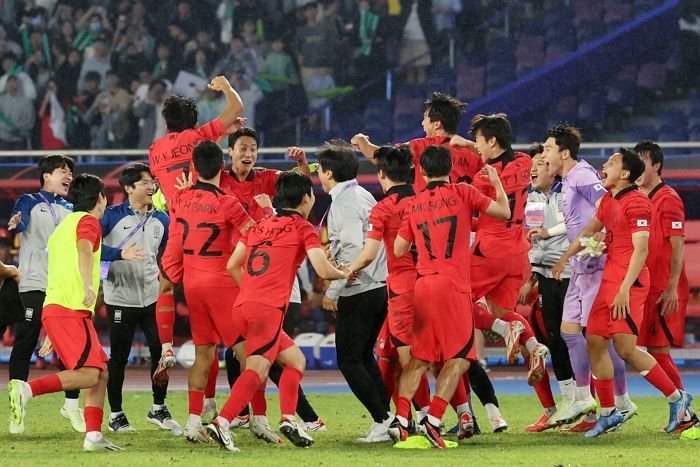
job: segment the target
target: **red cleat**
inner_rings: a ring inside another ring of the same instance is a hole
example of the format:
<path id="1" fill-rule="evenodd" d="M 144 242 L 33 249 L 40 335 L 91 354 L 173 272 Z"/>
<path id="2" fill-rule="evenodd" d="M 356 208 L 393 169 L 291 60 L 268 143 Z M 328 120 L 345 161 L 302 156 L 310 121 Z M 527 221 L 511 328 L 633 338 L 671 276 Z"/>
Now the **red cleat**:
<path id="1" fill-rule="evenodd" d="M 559 422 L 553 425 L 549 425 L 549 421 L 552 416 L 545 413 L 540 416 L 540 417 L 537 421 L 532 424 L 528 425 L 525 429 L 526 432 L 540 432 L 561 426 L 561 423 Z"/>
<path id="2" fill-rule="evenodd" d="M 567 428 L 561 430 L 561 432 L 570 433 L 584 433 L 592 429 L 596 425 L 596 421 L 587 421 L 584 419 L 575 425 L 571 427 Z M 595 412 L 590 412 L 593 413 Z"/>

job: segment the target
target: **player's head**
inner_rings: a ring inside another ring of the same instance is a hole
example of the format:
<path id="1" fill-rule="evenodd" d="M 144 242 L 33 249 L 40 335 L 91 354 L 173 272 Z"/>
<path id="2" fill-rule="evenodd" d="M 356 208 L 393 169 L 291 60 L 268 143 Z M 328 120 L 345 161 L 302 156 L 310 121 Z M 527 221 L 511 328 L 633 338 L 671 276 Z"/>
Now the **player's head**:
<path id="1" fill-rule="evenodd" d="M 70 186 L 69 197 L 74 206 L 74 212 L 89 212 L 99 219 L 103 216 L 107 201 L 104 191 L 104 184 L 100 178 L 91 174 L 80 174 L 74 178 Z"/>
<path id="2" fill-rule="evenodd" d="M 652 141 L 641 141 L 635 146 L 634 151 L 637 152 L 645 163 L 645 168 L 644 172 L 637 182 L 640 186 L 645 187 L 654 188 L 649 185 L 655 185 L 659 183 L 659 178 L 662 172 L 664 160 L 664 155 L 660 146 Z"/>
<path id="3" fill-rule="evenodd" d="M 528 150 L 528 153 L 533 160 L 533 164 L 534 163 L 535 157 L 540 155 L 544 152 L 544 147 L 542 143 L 538 142 L 532 142 Z"/>
<path id="4" fill-rule="evenodd" d="M 193 161 L 195 169 L 198 173 L 200 179 L 206 181 L 214 179 L 220 173 L 224 166 L 224 157 L 223 152 L 217 144 L 211 141 L 202 141 L 196 145 L 193 151 Z"/>
<path id="5" fill-rule="evenodd" d="M 621 147 L 615 154 L 611 155 L 603 165 L 602 173 L 603 185 L 606 189 L 621 188 L 634 184 L 644 171 L 645 167 L 644 163 L 640 156 L 634 151 Z"/>
<path id="6" fill-rule="evenodd" d="M 544 144 L 544 152 L 545 160 L 549 170 L 553 176 L 563 176 L 565 167 L 572 166 L 578 159 L 578 153 L 582 139 L 582 134 L 581 130 L 575 127 L 560 123 L 548 131 L 548 137 Z"/>
<path id="7" fill-rule="evenodd" d="M 73 176 L 75 168 L 75 163 L 71 158 L 61 155 L 49 155 L 42 158 L 38 164 L 40 185 L 46 191 L 57 194 L 64 197 L 67 196 Z"/>
<path id="8" fill-rule="evenodd" d="M 431 145 L 426 148 L 422 154 L 420 159 L 421 173 L 426 180 L 427 181 L 431 179 L 441 179 L 449 177 L 452 167 L 452 156 L 450 150 L 443 146 Z"/>
<path id="9" fill-rule="evenodd" d="M 315 202 L 315 197 L 313 191 L 313 183 L 309 177 L 299 172 L 293 171 L 288 171 L 281 174 L 275 186 L 275 195 L 273 204 L 276 209 L 288 209 L 297 211 L 307 219 Z"/>
<path id="10" fill-rule="evenodd" d="M 198 120 L 198 112 L 194 99 L 175 95 L 171 95 L 164 102 L 162 111 L 162 115 L 170 132 L 179 132 L 195 128 Z"/>
<path id="11" fill-rule="evenodd" d="M 148 165 L 141 163 L 135 163 L 125 168 L 121 173 L 119 177 L 119 184 L 124 189 L 132 203 L 148 205 L 152 204 L 152 196 L 157 189 L 158 185 L 151 173 Z"/>
<path id="12" fill-rule="evenodd" d="M 357 152 L 352 146 L 345 144 L 331 142 L 324 145 L 318 152 L 318 161 L 319 167 L 318 174 L 324 191 L 328 192 L 338 183 L 351 180 L 357 177 L 359 166 L 359 160 Z"/>
<path id="13" fill-rule="evenodd" d="M 511 126 L 505 113 L 498 113 L 489 115 L 477 114 L 472 118 L 470 128 L 470 133 L 475 139 L 476 148 L 484 161 L 498 157 L 506 150 L 511 147 L 512 137 Z"/>
<path id="14" fill-rule="evenodd" d="M 393 185 L 407 183 L 411 177 L 412 165 L 412 156 L 408 146 L 402 146 L 398 147 L 392 146 L 381 146 L 375 151 L 373 155 L 378 173 L 378 179 L 385 193 Z"/>
<path id="15" fill-rule="evenodd" d="M 457 128 L 462 114 L 468 105 L 449 95 L 435 91 L 424 104 L 424 111 L 422 125 L 427 137 L 432 137 L 441 134 L 453 135 L 457 133 Z"/>
<path id="16" fill-rule="evenodd" d="M 255 129 L 248 127 L 242 127 L 228 137 L 228 152 L 232 159 L 232 164 L 236 173 L 247 175 L 251 169 L 255 166 L 257 160 L 260 141 L 258 133 Z"/>
<path id="17" fill-rule="evenodd" d="M 556 177 L 548 172 L 545 159 L 542 154 L 537 154 L 532 158 L 531 177 L 531 186 L 535 189 L 542 191 L 548 191 L 553 185 Z"/>

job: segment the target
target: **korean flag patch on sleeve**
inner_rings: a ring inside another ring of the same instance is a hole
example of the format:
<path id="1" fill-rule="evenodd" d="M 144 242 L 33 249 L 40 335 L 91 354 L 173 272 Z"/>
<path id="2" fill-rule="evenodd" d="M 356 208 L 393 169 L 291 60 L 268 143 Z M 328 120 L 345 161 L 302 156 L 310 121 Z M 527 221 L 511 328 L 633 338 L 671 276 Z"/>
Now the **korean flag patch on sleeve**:
<path id="1" fill-rule="evenodd" d="M 679 221 L 674 221 L 673 223 L 672 221 L 671 228 L 674 230 L 679 230 L 683 229 L 683 222 Z"/>
<path id="2" fill-rule="evenodd" d="M 644 219 L 638 219 L 637 222 L 637 227 L 648 227 L 648 220 Z"/>

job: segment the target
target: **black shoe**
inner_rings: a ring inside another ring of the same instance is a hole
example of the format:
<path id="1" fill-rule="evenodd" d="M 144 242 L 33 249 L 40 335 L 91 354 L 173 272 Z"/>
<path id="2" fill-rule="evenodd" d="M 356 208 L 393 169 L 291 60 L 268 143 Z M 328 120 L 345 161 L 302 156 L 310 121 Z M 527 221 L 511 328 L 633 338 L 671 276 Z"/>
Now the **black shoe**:
<path id="1" fill-rule="evenodd" d="M 283 419 L 279 428 L 283 435 L 293 444 L 298 447 L 309 447 L 314 444 L 314 440 L 303 430 L 295 420 Z"/>
<path id="2" fill-rule="evenodd" d="M 135 430 L 133 426 L 131 426 L 125 414 L 123 412 L 113 419 L 110 419 L 108 427 L 110 431 L 115 432 L 134 432 Z"/>
<path id="3" fill-rule="evenodd" d="M 397 417 L 394 418 L 388 428 L 388 433 L 394 443 L 397 443 L 401 441 L 405 441 L 409 435 L 408 428 L 403 426 Z"/>

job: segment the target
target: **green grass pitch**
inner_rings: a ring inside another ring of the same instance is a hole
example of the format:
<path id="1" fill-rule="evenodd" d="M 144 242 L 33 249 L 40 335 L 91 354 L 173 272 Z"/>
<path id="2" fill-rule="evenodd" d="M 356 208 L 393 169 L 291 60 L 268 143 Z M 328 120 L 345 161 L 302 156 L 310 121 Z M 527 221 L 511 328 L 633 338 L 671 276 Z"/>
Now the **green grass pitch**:
<path id="1" fill-rule="evenodd" d="M 483 409 L 477 404 L 476 410 L 485 434 L 461 442 L 459 448 L 446 450 L 394 450 L 390 443 L 367 445 L 355 444 L 354 439 L 364 433 L 371 421 L 359 403 L 349 394 L 310 394 L 310 401 L 328 424 L 329 431 L 313 434 L 317 443 L 310 449 L 299 449 L 288 443 L 282 446 L 270 446 L 256 439 L 246 430 L 236 430 L 235 442 L 242 452 L 233 454 L 215 445 L 194 445 L 158 429 L 144 420 L 151 401 L 148 393 L 126 392 L 124 398 L 124 408 L 131 422 L 138 431 L 134 433 L 107 433 L 108 438 L 127 450 L 120 453 L 82 453 L 82 435 L 72 431 L 68 423 L 58 413 L 63 395 L 52 395 L 31 400 L 28 406 L 27 431 L 21 435 L 10 435 L 8 431 L 8 410 L 7 395 L 3 390 L 0 406 L 0 458 L 3 466 L 21 466 L 139 465 L 144 467 L 155 465 L 210 466 L 221 464 L 290 466 L 295 465 L 384 465 L 388 466 L 429 465 L 535 465 L 539 466 L 602 465 L 670 466 L 695 464 L 700 447 L 694 442 L 680 441 L 677 434 L 666 435 L 656 432 L 667 420 L 667 404 L 662 398 L 636 397 L 641 412 L 618 432 L 592 440 L 553 431 L 532 434 L 523 432 L 524 426 L 536 419 L 540 411 L 535 396 L 500 396 L 502 410 L 510 426 L 506 433 L 491 434 Z M 184 424 L 187 407 L 187 397 L 185 392 L 172 392 L 166 400 L 174 417 Z M 276 395 L 268 395 L 269 419 L 273 425 L 279 415 Z M 446 423 L 451 424 L 457 419 L 451 411 L 446 416 Z"/>

